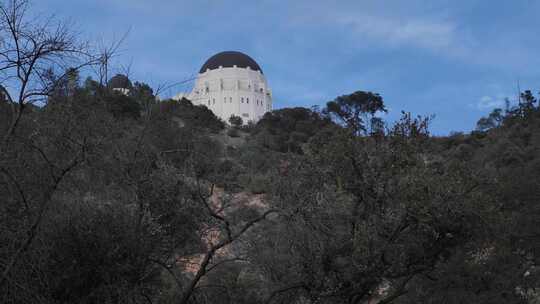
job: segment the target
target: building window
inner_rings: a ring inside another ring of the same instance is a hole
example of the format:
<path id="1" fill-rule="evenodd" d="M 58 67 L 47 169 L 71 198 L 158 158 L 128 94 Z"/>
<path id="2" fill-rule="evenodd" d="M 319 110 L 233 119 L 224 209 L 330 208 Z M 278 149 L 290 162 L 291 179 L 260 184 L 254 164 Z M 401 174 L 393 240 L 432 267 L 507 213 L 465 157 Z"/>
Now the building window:
<path id="1" fill-rule="evenodd" d="M 249 98 L 246 98 L 246 103 L 249 104 Z"/>
<path id="2" fill-rule="evenodd" d="M 215 104 L 215 98 L 213 98 L 213 104 Z"/>
<path id="3" fill-rule="evenodd" d="M 232 97 L 229 97 L 229 100 L 231 104 L 232 102 Z"/>
<path id="4" fill-rule="evenodd" d="M 210 105 L 211 104 L 210 99 L 208 101 L 208 105 Z"/>
<path id="5" fill-rule="evenodd" d="M 242 96 L 241 101 L 242 104 L 244 102 L 244 98 Z"/>

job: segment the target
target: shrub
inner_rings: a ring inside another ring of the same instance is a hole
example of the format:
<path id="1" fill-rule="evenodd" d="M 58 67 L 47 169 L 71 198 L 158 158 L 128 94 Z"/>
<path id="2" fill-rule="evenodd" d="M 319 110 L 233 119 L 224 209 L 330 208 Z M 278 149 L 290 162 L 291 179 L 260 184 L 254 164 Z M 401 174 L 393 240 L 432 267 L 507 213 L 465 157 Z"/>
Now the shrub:
<path id="1" fill-rule="evenodd" d="M 234 128 L 230 128 L 227 132 L 227 135 L 231 137 L 235 138 L 240 136 L 240 133 L 238 129 Z"/>

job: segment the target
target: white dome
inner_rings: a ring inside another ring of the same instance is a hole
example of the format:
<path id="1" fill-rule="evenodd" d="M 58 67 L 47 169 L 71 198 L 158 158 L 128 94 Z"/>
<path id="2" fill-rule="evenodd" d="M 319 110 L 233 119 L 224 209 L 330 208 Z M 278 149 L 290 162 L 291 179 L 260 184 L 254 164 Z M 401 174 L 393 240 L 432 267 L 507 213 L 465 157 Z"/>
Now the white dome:
<path id="1" fill-rule="evenodd" d="M 259 65 L 250 57 L 239 52 L 223 52 L 213 56 L 205 62 L 196 80 L 192 92 L 186 97 L 196 105 L 203 105 L 209 108 L 216 116 L 220 117 L 223 121 L 228 122 L 229 118 L 233 115 L 241 117 L 245 123 L 250 121 L 255 122 L 259 120 L 265 113 L 272 110 L 272 95 L 270 89 Z M 176 98 L 183 96 L 179 94 Z"/>

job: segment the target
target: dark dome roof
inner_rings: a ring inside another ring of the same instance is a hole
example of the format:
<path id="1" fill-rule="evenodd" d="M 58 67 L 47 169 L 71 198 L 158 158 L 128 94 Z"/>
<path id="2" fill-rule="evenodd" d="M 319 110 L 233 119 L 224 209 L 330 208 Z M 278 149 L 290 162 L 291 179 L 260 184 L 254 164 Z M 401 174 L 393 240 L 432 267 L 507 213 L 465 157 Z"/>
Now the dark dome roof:
<path id="1" fill-rule="evenodd" d="M 257 70 L 263 73 L 262 70 L 255 60 L 243 53 L 235 51 L 224 51 L 213 56 L 207 60 L 198 73 L 204 73 L 208 69 L 212 70 L 217 69 L 221 66 L 224 67 L 232 67 L 235 65 L 241 68 L 247 68 L 248 66 L 253 70 Z"/>
<path id="2" fill-rule="evenodd" d="M 112 77 L 109 81 L 109 86 L 110 88 L 127 89 L 132 87 L 132 84 L 128 77 L 124 75 L 120 74 L 116 74 L 116 75 Z"/>

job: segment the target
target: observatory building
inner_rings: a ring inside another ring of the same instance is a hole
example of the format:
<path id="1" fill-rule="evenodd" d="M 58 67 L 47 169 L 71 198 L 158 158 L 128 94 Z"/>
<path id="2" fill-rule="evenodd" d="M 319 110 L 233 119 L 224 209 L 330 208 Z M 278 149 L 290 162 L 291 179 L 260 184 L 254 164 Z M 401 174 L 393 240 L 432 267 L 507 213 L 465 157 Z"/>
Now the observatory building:
<path id="1" fill-rule="evenodd" d="M 108 87 L 115 91 L 119 92 L 125 95 L 128 95 L 132 87 L 132 83 L 131 82 L 127 76 L 122 74 L 117 74 L 111 78 L 108 83 Z"/>
<path id="2" fill-rule="evenodd" d="M 246 123 L 250 121 L 255 122 L 259 120 L 265 113 L 272 110 L 272 94 L 262 70 L 255 60 L 243 53 L 234 51 L 225 51 L 217 54 L 209 58 L 201 68 L 197 77 L 192 91 L 189 94 L 183 93 L 178 94 L 173 98 L 178 100 L 185 98 L 189 99 L 194 105 L 203 105 L 210 109 L 216 116 L 227 122 L 232 115 L 239 116 Z"/>

